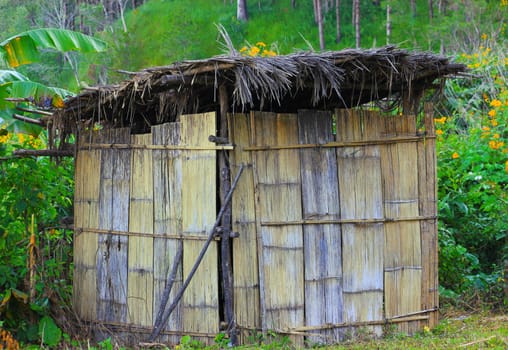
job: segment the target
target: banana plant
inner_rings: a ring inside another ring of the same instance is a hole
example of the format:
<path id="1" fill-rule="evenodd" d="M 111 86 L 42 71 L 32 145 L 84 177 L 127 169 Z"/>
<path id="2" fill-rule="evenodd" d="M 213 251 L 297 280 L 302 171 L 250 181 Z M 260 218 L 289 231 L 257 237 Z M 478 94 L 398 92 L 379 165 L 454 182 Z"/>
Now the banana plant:
<path id="1" fill-rule="evenodd" d="M 0 43 L 0 65 L 12 69 L 0 70 L 0 126 L 14 132 L 21 132 L 38 135 L 42 128 L 13 119 L 13 113 L 21 114 L 26 113 L 18 110 L 33 107 L 37 109 L 47 109 L 63 107 L 65 97 L 74 95 L 69 91 L 53 87 L 49 87 L 31 80 L 14 69 L 22 65 L 40 61 L 40 53 L 42 49 L 52 49 L 61 52 L 78 51 L 84 53 L 100 52 L 106 50 L 107 44 L 103 41 L 81 33 L 69 30 L 53 28 L 44 28 L 24 32 L 7 39 Z M 33 118 L 38 119 L 37 114 Z"/>

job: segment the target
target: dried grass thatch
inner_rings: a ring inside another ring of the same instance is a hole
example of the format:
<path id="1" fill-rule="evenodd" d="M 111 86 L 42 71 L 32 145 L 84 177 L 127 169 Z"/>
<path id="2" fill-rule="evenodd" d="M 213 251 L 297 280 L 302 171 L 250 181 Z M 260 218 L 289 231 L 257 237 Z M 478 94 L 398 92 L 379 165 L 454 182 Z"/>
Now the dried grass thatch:
<path id="1" fill-rule="evenodd" d="M 415 107 L 424 91 L 438 87 L 438 81 L 451 75 L 459 75 L 466 70 L 465 65 L 450 63 L 448 58 L 429 53 L 413 53 L 391 46 L 368 50 L 351 49 L 333 52 L 314 53 L 304 52 L 272 57 L 244 57 L 234 51 L 228 56 L 217 56 L 209 59 L 179 62 L 168 66 L 148 68 L 133 75 L 131 79 L 117 85 L 88 88 L 78 96 L 66 102 L 66 108 L 55 115 L 55 126 L 61 125 L 63 120 L 67 120 L 66 129 L 70 120 L 114 126 L 130 126 L 134 132 L 144 132 L 153 125 L 175 120 L 183 113 L 197 113 L 219 109 L 220 98 L 229 111 L 262 110 L 289 112 L 304 108 L 329 109 L 340 107 L 350 108 L 374 101 L 403 103 L 405 107 Z"/>

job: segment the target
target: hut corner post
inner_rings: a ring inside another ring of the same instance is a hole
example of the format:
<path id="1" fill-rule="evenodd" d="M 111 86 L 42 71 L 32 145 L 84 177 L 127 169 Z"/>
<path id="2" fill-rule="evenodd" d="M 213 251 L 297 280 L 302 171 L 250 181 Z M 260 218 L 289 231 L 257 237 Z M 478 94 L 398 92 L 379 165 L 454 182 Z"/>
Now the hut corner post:
<path id="1" fill-rule="evenodd" d="M 221 221 L 222 232 L 221 233 L 221 264 L 224 302 L 224 315 L 231 346 L 238 345 L 236 321 L 234 312 L 233 287 L 233 281 L 231 261 L 231 241 L 232 219 L 232 207 L 230 202 L 226 205 L 224 214 Z M 220 177 L 220 185 L 219 183 L 221 205 L 225 204 L 227 193 L 231 191 L 230 166 L 227 156 L 226 151 L 221 151 L 218 158 Z M 220 137 L 229 140 L 227 113 L 228 113 L 228 97 L 226 85 L 222 84 L 219 87 L 219 96 L 220 110 L 219 129 Z"/>

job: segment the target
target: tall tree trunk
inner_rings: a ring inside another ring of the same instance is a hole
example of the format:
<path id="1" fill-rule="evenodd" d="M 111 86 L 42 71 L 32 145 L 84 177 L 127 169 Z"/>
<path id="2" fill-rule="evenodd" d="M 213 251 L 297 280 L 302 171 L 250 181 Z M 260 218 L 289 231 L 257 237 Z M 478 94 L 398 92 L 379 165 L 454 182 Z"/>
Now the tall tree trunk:
<path id="1" fill-rule="evenodd" d="M 434 16 L 433 7 L 433 0 L 428 0 L 429 8 L 429 22 L 433 23 L 432 22 Z"/>
<path id="2" fill-rule="evenodd" d="M 387 45 L 390 43 L 391 33 L 391 9 L 390 5 L 387 5 L 386 14 L 386 43 Z"/>
<path id="3" fill-rule="evenodd" d="M 316 0 L 316 11 L 318 26 L 319 37 L 320 49 L 322 52 L 325 48 L 324 32 L 323 27 L 323 19 L 321 7 L 321 0 Z"/>
<path id="4" fill-rule="evenodd" d="M 336 43 L 339 43 L 341 40 L 341 33 L 340 14 L 340 0 L 335 0 L 335 4 L 336 14 L 335 12 L 336 18 Z"/>
<path id="5" fill-rule="evenodd" d="M 291 4 L 292 8 L 296 8 L 296 0 L 291 0 Z"/>
<path id="6" fill-rule="evenodd" d="M 318 4 L 317 4 L 319 0 L 313 0 L 314 19 L 315 24 L 318 24 Z"/>
<path id="7" fill-rule="evenodd" d="M 416 17 L 417 14 L 416 9 L 416 0 L 411 0 L 410 5 L 411 3 L 411 11 L 412 17 Z"/>
<path id="8" fill-rule="evenodd" d="M 356 14 L 355 9 L 356 0 L 353 0 L 352 3 L 352 7 L 351 5 L 352 11 L 352 26 L 354 29 L 355 25 L 355 18 Z"/>
<path id="9" fill-rule="evenodd" d="M 439 14 L 443 16 L 446 15 L 447 0 L 439 0 L 438 9 Z"/>
<path id="10" fill-rule="evenodd" d="M 117 0 L 117 4 L 120 18 L 122 23 L 124 33 L 128 32 L 127 31 L 127 27 L 124 15 L 124 11 L 127 4 L 127 2 L 124 3 L 122 0 Z"/>
<path id="11" fill-rule="evenodd" d="M 356 48 L 360 48 L 361 37 L 360 28 L 360 0 L 354 0 L 354 11 L 355 15 L 354 18 L 355 26 L 354 24 L 355 30 Z"/>
<path id="12" fill-rule="evenodd" d="M 246 0 L 237 0 L 237 19 L 241 21 L 246 21 L 248 20 L 248 16 L 247 9 Z"/>

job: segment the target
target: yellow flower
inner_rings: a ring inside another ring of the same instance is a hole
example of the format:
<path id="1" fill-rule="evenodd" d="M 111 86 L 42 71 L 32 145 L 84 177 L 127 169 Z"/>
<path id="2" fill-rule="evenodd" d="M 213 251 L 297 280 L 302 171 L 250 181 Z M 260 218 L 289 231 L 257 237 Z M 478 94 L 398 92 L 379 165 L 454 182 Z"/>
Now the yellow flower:
<path id="1" fill-rule="evenodd" d="M 26 139 L 25 135 L 22 133 L 18 133 L 18 135 L 17 133 L 18 139 L 20 143 L 24 143 L 24 142 Z"/>
<path id="2" fill-rule="evenodd" d="M 488 102 L 489 101 L 489 97 L 484 93 L 482 95 L 485 102 Z"/>
<path id="3" fill-rule="evenodd" d="M 274 51 L 270 50 L 264 50 L 262 54 L 263 57 L 272 57 L 277 55 Z"/>
<path id="4" fill-rule="evenodd" d="M 259 47 L 255 46 L 252 46 L 249 51 L 249 55 L 252 56 L 256 56 L 258 55 L 260 51 Z"/>
<path id="5" fill-rule="evenodd" d="M 490 121 L 492 126 L 494 127 L 498 126 L 498 121 L 495 119 L 493 119 Z"/>
<path id="6" fill-rule="evenodd" d="M 481 36 L 482 40 L 486 40 L 488 36 L 486 35 L 488 34 L 483 33 Z"/>
<path id="7" fill-rule="evenodd" d="M 486 126 L 485 126 L 481 128 L 483 129 L 482 130 L 486 131 L 490 131 L 490 127 Z"/>
<path id="8" fill-rule="evenodd" d="M 459 154 L 456 152 L 455 151 L 452 155 L 452 159 L 456 159 L 459 158 Z"/>
<path id="9" fill-rule="evenodd" d="M 263 47 L 263 48 L 267 46 L 266 45 L 264 42 L 258 42 L 257 41 L 256 46 Z"/>
<path id="10" fill-rule="evenodd" d="M 500 148 L 504 146 L 504 142 L 502 141 L 498 141 L 493 140 L 489 141 L 489 146 L 490 148 L 495 150 Z"/>
<path id="11" fill-rule="evenodd" d="M 508 159 L 505 163 L 505 171 L 508 172 Z"/>
<path id="12" fill-rule="evenodd" d="M 489 116 L 491 117 L 495 117 L 496 115 L 496 110 L 490 110 L 488 113 Z"/>
<path id="13" fill-rule="evenodd" d="M 7 131 L 4 129 L 0 129 L 0 143 L 5 143 L 11 138 L 11 134 Z"/>
<path id="14" fill-rule="evenodd" d="M 249 49 L 245 46 L 243 46 L 240 50 L 240 52 L 244 52 L 248 50 Z"/>
<path id="15" fill-rule="evenodd" d="M 501 101 L 497 99 L 493 99 L 490 103 L 490 106 L 495 107 L 499 107 L 503 104 L 502 103 Z"/>
<path id="16" fill-rule="evenodd" d="M 440 129 L 437 129 L 436 132 L 437 135 L 442 135 L 443 133 L 444 132 Z"/>
<path id="17" fill-rule="evenodd" d="M 442 124 L 446 122 L 447 118 L 447 117 L 444 116 L 440 118 L 434 118 L 434 122 L 437 123 Z"/>
<path id="18" fill-rule="evenodd" d="M 493 138 L 498 139 L 500 138 L 500 135 L 497 133 L 493 135 Z"/>

